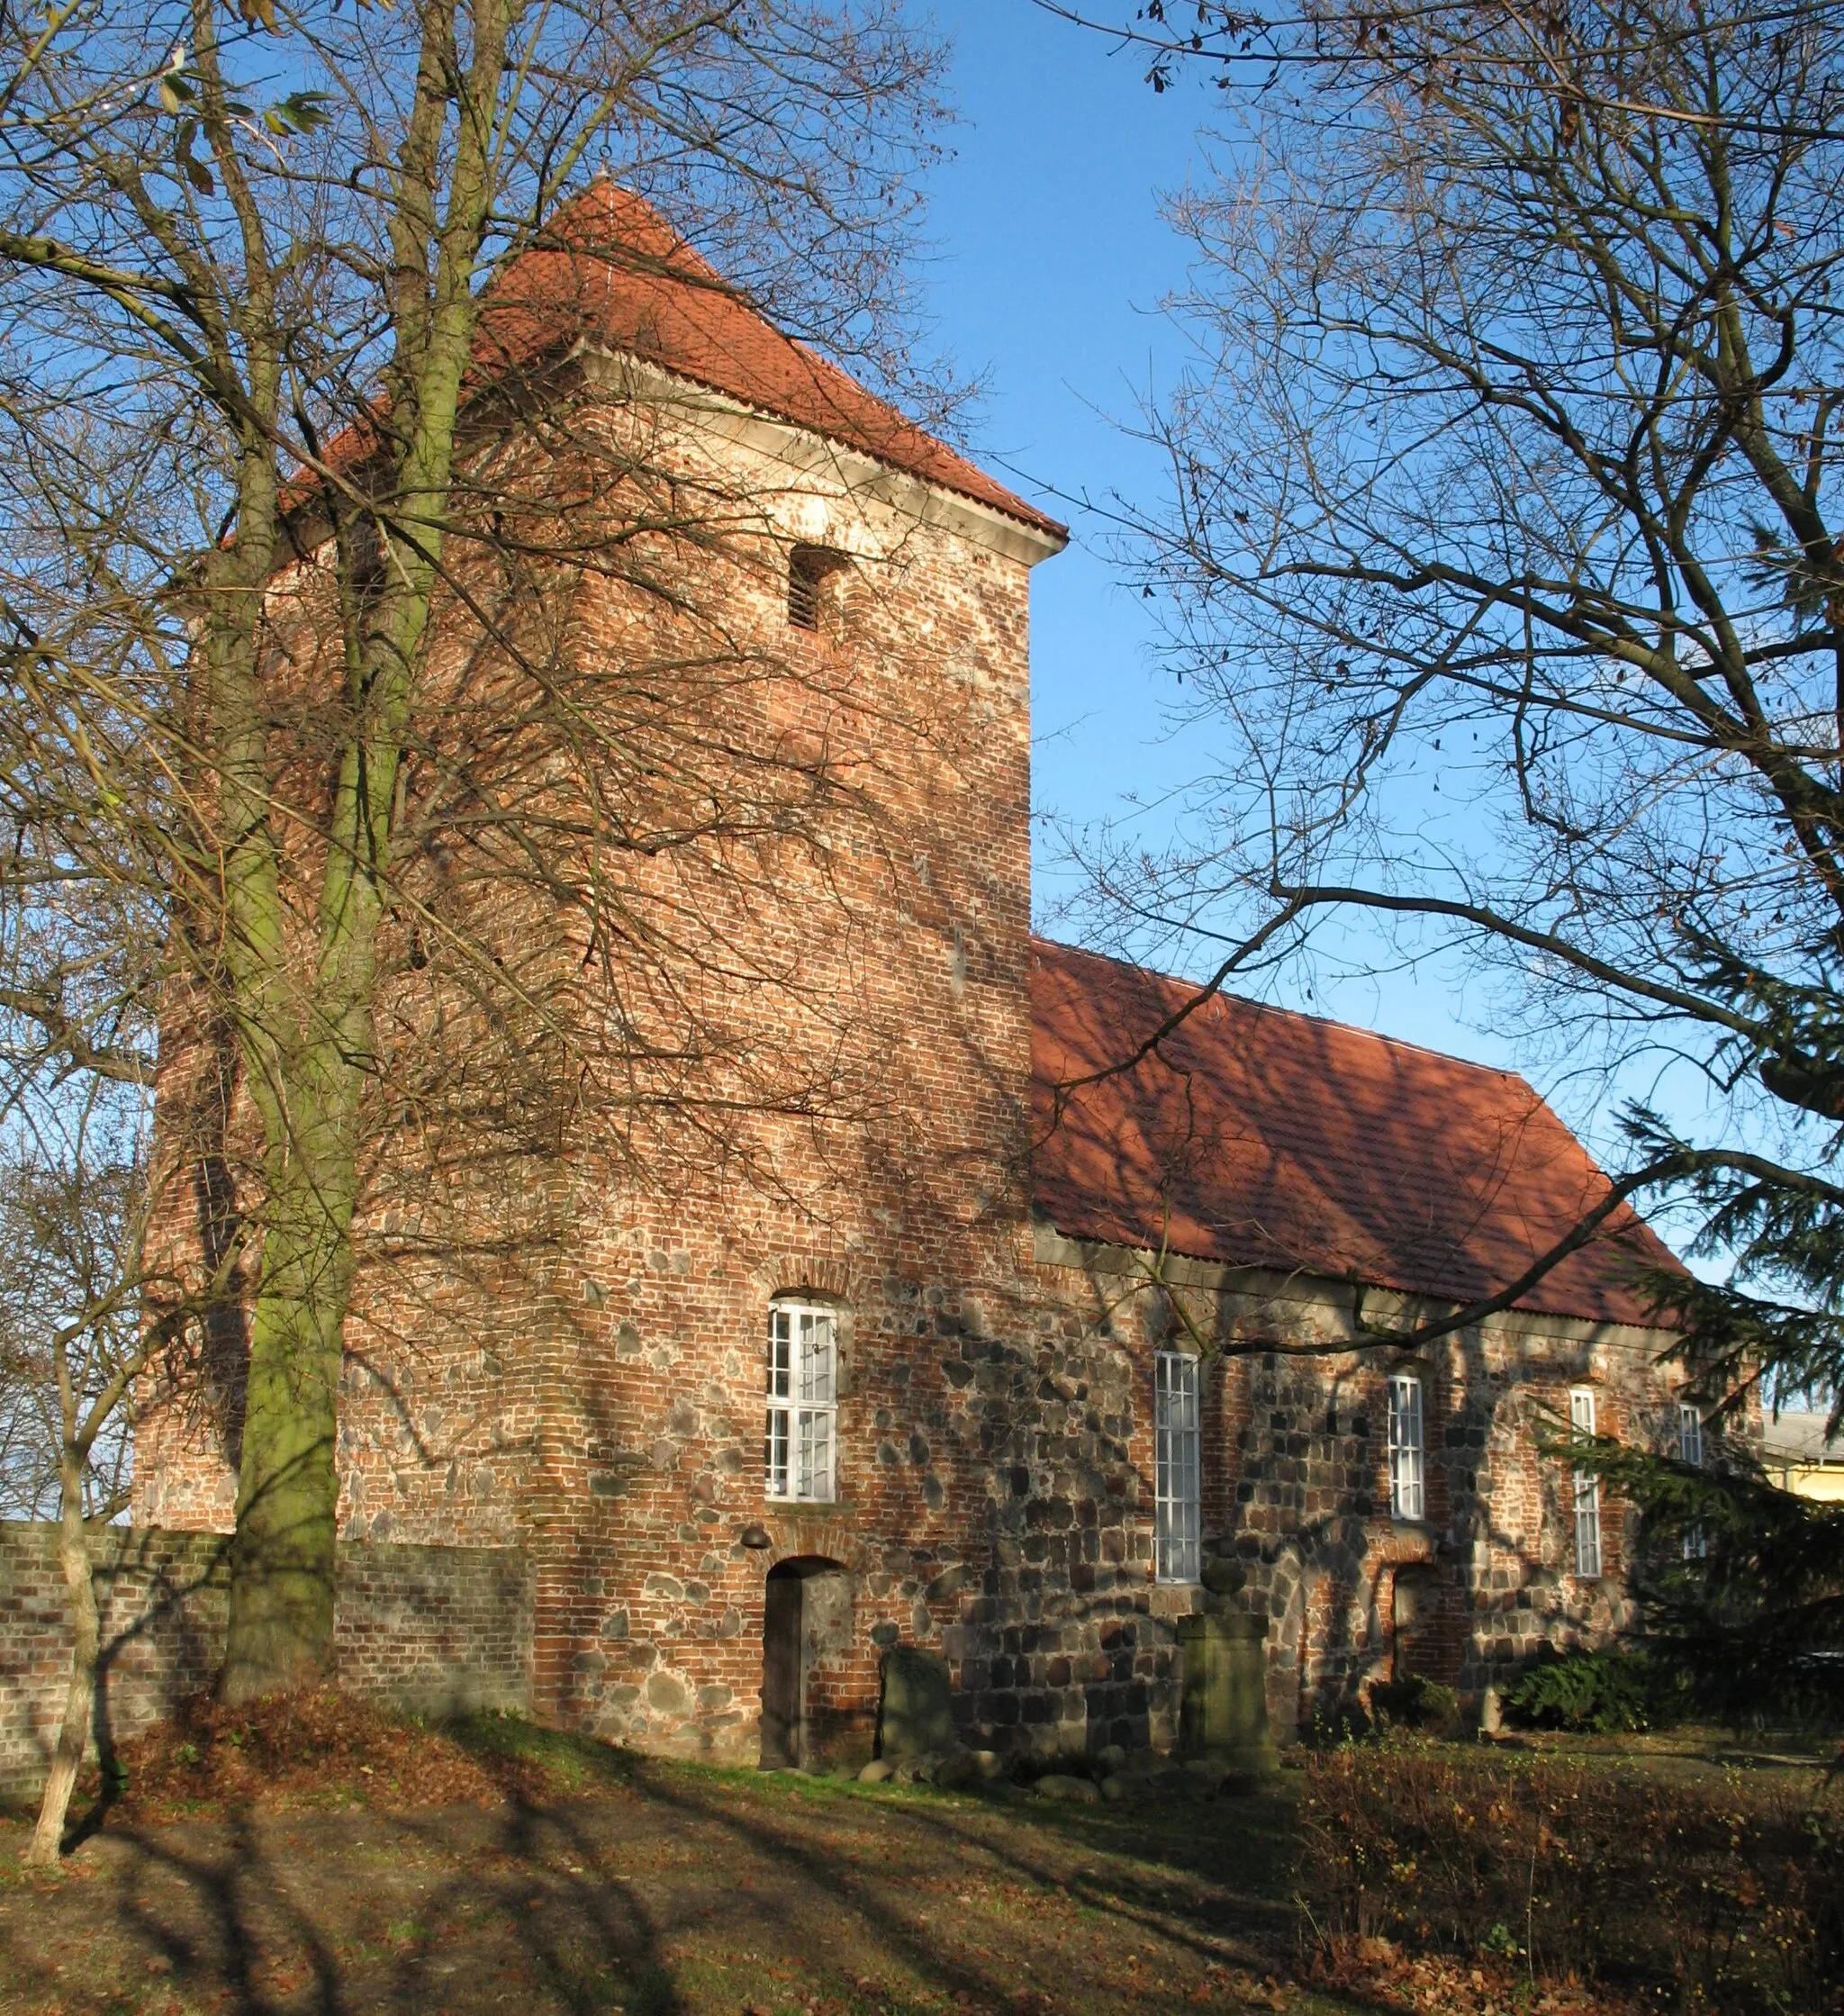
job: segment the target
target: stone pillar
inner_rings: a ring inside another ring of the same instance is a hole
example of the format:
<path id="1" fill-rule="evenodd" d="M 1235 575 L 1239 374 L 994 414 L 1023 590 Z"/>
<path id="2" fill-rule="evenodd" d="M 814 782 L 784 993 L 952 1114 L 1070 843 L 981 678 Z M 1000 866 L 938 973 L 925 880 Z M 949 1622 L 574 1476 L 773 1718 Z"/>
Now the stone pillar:
<path id="1" fill-rule="evenodd" d="M 1269 1730 L 1266 1703 L 1265 1618 L 1243 1614 L 1210 1614 L 1180 1619 L 1177 1632 L 1183 1656 L 1180 1746 L 1182 1755 L 1212 1758 L 1234 1773 L 1261 1772 L 1278 1768 L 1279 1758 Z"/>

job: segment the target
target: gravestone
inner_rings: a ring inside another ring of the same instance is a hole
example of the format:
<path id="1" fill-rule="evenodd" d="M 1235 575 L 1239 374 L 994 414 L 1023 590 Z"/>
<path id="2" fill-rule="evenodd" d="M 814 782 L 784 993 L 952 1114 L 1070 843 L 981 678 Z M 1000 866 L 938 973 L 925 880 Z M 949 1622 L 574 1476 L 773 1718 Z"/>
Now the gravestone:
<path id="1" fill-rule="evenodd" d="M 949 1668 L 944 1659 L 914 1647 L 898 1646 L 884 1653 L 881 1662 L 881 1691 L 879 1719 L 878 1757 L 891 1760 L 953 1752 L 960 1746 L 953 1713 Z"/>
<path id="2" fill-rule="evenodd" d="M 1184 1654 L 1179 1746 L 1187 1757 L 1208 1757 L 1230 1774 L 1262 1773 L 1279 1768 L 1279 1758 L 1269 1730 L 1266 1702 L 1265 1617 L 1216 1614 L 1189 1616 L 1179 1621 L 1177 1634 Z"/>

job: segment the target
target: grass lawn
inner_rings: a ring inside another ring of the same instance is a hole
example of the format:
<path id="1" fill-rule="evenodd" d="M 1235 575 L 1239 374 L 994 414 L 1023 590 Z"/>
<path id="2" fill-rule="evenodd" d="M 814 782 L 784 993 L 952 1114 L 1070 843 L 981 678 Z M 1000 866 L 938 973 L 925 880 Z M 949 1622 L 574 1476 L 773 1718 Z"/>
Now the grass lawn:
<path id="1" fill-rule="evenodd" d="M 63 1873 L 44 1878 L 22 1870 L 23 1815 L 0 1823 L 0 2012 L 132 2011 L 145 2016 L 565 2011 L 630 2016 L 1146 2016 L 1181 2010 L 1266 2010 L 1313 2016 L 1420 2011 L 1426 2016 L 1568 2016 L 1641 2006 L 1533 1982 L 1488 1957 L 1421 1957 L 1369 1939 L 1337 1988 L 1314 1971 L 1294 1893 L 1301 1774 L 1286 1771 L 1252 1797 L 1203 1797 L 1171 1791 L 1129 1804 L 1067 1806 L 1018 1790 L 960 1795 L 655 1761 L 506 1720 L 428 1730 L 327 1695 L 264 1725 L 215 1709 L 127 1746 L 127 1795 L 88 1808 Z M 1647 1775 L 1711 1771 L 1713 1743 L 1608 1746 Z"/>
<path id="2" fill-rule="evenodd" d="M 1295 1941 L 1288 1889 L 1293 1780 L 1252 1798 L 1071 1809 L 1026 1796 L 958 1795 L 612 1758 L 597 1747 L 502 1730 L 498 1742 L 547 1746 L 545 1786 L 502 1801 L 420 1808 L 332 1803 L 287 1813 L 218 1812 L 158 1824 L 113 1820 L 77 1848 L 61 1878 L 29 1879 L 17 1866 L 23 1830 L 12 1832 L 0 1864 L 0 2010 L 161 2012 L 557 2011 L 840 2016 L 846 2011 L 1144 2012 L 1205 2008 L 1352 2011 L 1369 2005 L 1286 1984 Z"/>

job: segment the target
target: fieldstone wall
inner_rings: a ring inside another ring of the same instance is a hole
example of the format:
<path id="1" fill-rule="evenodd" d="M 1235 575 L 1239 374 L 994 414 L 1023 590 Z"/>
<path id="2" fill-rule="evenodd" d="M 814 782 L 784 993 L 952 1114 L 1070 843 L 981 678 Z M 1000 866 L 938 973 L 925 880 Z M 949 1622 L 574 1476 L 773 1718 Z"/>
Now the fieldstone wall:
<path id="1" fill-rule="evenodd" d="M 1537 1409 L 1584 1378 L 1603 1392 L 1605 1426 L 1664 1420 L 1673 1397 L 1656 1334 L 1517 1317 L 1427 1356 L 1428 1508 L 1412 1525 L 1388 1516 L 1384 1362 L 1377 1353 L 1288 1357 L 1348 1337 L 1348 1289 L 1178 1266 L 1194 1324 L 1214 1341 L 1205 1406 L 1207 1577 L 1199 1587 L 1162 1586 L 1153 1577 L 1153 1353 L 1173 1333 L 1133 1255 L 1074 1247 L 1031 1220 L 1029 566 L 1048 549 L 1017 526 L 733 412 L 673 447 L 671 400 L 648 456 L 683 457 L 687 494 L 747 500 L 689 555 L 685 610 L 588 570 L 566 631 L 588 661 L 639 674 L 608 746 L 723 746 L 804 781 L 783 823 L 769 793 L 745 836 L 596 858 L 584 904 L 498 903 L 484 864 L 462 876 L 488 944 L 564 970 L 611 1046 L 542 1138 L 494 1162 L 473 1129 L 431 1136 L 418 1108 L 368 1159 L 340 1406 L 341 1528 L 350 1542 L 520 1549 L 529 1568 L 532 1712 L 635 1746 L 747 1764 L 758 1757 L 768 1573 L 843 1571 L 841 1600 L 806 1668 L 808 1706 L 838 1755 L 870 1754 L 881 1654 L 907 1643 L 946 1657 L 969 1741 L 1009 1753 L 1171 1744 L 1178 1733 L 1180 1623 L 1225 1605 L 1265 1616 L 1270 1708 L 1279 1734 L 1396 1666 L 1398 1585 L 1416 1590 L 1417 1656 L 1470 1690 L 1544 1639 L 1615 1630 L 1626 1616 L 1618 1520 L 1609 1506 L 1600 1581 L 1572 1576 L 1559 1467 L 1536 1454 Z M 767 1315 L 780 1295 L 826 1302 L 841 1322 L 836 1503 L 795 1505 L 765 1496 L 763 1444 Z M 141 1413 L 134 1512 L 149 1525 L 225 1525 L 235 1496 L 245 1341 L 227 1319 L 198 1405 Z M 178 1157 L 195 1108 L 234 1145 L 249 1105 L 198 1005 L 173 996 L 162 1035 L 161 1138 Z M 496 649 L 460 607 L 440 612 L 429 692 L 492 738 Z M 213 1150 L 175 1196 L 165 1237 L 181 1260 L 235 1215 L 235 1170 Z M 810 633 L 788 625 L 786 543 L 795 538 L 849 556 L 834 621 Z M 341 1649 L 393 1687 L 447 1683 L 394 1647 L 421 1613 L 378 1602 Z M 306 680 L 326 608 L 304 565 L 277 577 Z M 650 806 L 640 761 L 619 781 L 634 831 L 685 825 L 673 792 Z M 649 966 L 646 928 L 591 931 L 591 915 L 666 919 L 673 960 Z M 406 1045 L 428 1019 L 411 958 L 388 1021 Z M 604 386 L 610 418 L 644 418 L 618 373 Z"/>
<path id="2" fill-rule="evenodd" d="M 1133 1331 L 1060 1282 L 1048 1283 L 1053 1295 L 998 1314 L 969 1297 L 932 1343 L 964 1440 L 981 1451 L 985 1469 L 985 1560 L 941 1647 L 952 1660 L 970 1746 L 1041 1757 L 1108 1746 L 1169 1748 L 1177 1736 L 1179 1700 L 1175 1622 L 1203 1606 L 1204 1591 L 1160 1586 L 1152 1580 L 1152 1476 L 1150 1443 L 1151 1367 L 1132 1350 Z"/>
<path id="3" fill-rule="evenodd" d="M 341 1542 L 336 1604 L 337 1672 L 341 1687 L 427 1712 L 483 1706 L 525 1712 L 530 1705 L 532 1580 L 529 1562 L 519 1550 L 410 1547 Z M 112 1527 L 91 1541 L 103 1619 L 104 1655 L 92 1745 L 104 1750 L 170 1714 L 181 1699 L 212 1686 L 221 1660 L 228 1613 L 228 1535 Z M 65 1700 L 71 1643 L 54 1524 L 0 1522 L 0 1794 L 28 1796 L 41 1785 Z"/>
<path id="4" fill-rule="evenodd" d="M 1123 1675 L 1127 1632 L 1155 1742 L 1169 1724 L 1171 1615 L 1189 1609 L 1246 1611 L 1267 1619 L 1270 1719 L 1282 1737 L 1358 1698 L 1370 1683 L 1413 1669 L 1472 1697 L 1506 1679 L 1542 1645 L 1602 1641 L 1636 1621 L 1630 1580 L 1637 1536 L 1616 1498 L 1601 1505 L 1602 1574 L 1576 1573 L 1571 1472 L 1540 1445 L 1567 1425 L 1571 1387 L 1593 1388 L 1600 1431 L 1675 1455 L 1681 1371 L 1660 1332 L 1514 1312 L 1410 1354 L 1327 1350 L 1350 1336 L 1350 1299 L 1333 1284 L 1171 1260 L 1156 1289 L 1130 1253 L 1076 1244 L 1040 1226 L 1036 1247 L 1045 1295 L 1084 1325 L 1088 1355 L 1065 1344 L 1064 1365 L 1087 1364 L 1094 1392 L 1118 1408 L 1115 1458 L 1098 1497 L 1091 1476 L 1073 1512 L 1125 1565 L 1098 1623 L 1086 1608 L 1079 1628 L 1066 1605 L 1056 1650 L 1095 1657 L 1112 1631 Z M 1152 1356 L 1161 1344 L 1190 1349 L 1200 1336 L 1208 1348 L 1200 1385 L 1205 1574 L 1198 1589 L 1152 1587 Z M 1424 1411 L 1425 1504 L 1421 1520 L 1392 1518 L 1388 1471 L 1388 1376 L 1405 1369 L 1420 1375 Z M 1053 1691 L 1065 1662 L 1027 1665 L 999 1665 L 1000 1680 Z M 1067 1695 L 1019 1713 L 1078 1716 Z M 1168 1297 L 1182 1296 L 1189 1325 L 1177 1336 Z M 1412 1325 L 1421 1312 L 1407 1305 L 1378 1318 Z M 1088 1564 L 1070 1561 L 1071 1596 L 1080 1594 Z M 1115 1363 L 1130 1370 L 1124 1388 L 1101 1377 Z M 1062 1519 L 1053 1492 L 1038 1518 Z"/>

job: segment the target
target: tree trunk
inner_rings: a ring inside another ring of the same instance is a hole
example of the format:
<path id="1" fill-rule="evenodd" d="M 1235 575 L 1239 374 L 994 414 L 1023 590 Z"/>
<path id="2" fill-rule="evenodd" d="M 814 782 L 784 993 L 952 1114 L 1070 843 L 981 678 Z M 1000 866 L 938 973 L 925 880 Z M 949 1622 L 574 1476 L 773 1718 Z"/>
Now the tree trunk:
<path id="1" fill-rule="evenodd" d="M 414 538 L 401 544 L 361 655 L 348 664 L 348 728 L 333 785 L 312 980 L 304 988 L 292 970 L 264 755 L 267 713 L 249 604 L 233 607 L 214 673 L 220 722 L 252 767 L 228 782 L 226 826 L 250 842 L 239 915 L 245 967 L 238 984 L 249 1085 L 264 1118 L 270 1180 L 249 1357 L 222 1699 L 232 1704 L 316 1685 L 332 1677 L 337 1496 L 338 1392 L 354 1261 L 349 1235 L 357 1198 L 361 1090 L 374 1067 L 376 942 L 391 868 L 393 803 L 412 701 L 413 679 L 442 555 L 457 410 L 478 312 L 473 286 L 494 189 L 499 100 L 515 5 L 483 0 L 473 11 L 470 58 L 456 88 L 455 7 L 438 4 L 423 19 L 434 60 L 418 78 L 429 132 L 440 131 L 451 94 L 462 107 L 446 215 L 440 221 L 414 140 L 399 165 L 404 187 L 394 231 L 429 297 L 427 313 L 398 314 L 394 402 L 409 430 L 393 487 Z M 280 520 L 267 444 L 256 462 L 257 491 L 240 501 L 266 512 L 262 570 L 248 584 L 266 581 Z"/>
<path id="2" fill-rule="evenodd" d="M 30 1867 L 54 1867 L 59 1865 L 66 1817 L 90 1731 L 100 1649 L 100 1623 L 82 1508 L 82 1468 L 65 1463 L 61 1491 L 59 1559 L 66 1583 L 73 1637 L 70 1671 L 62 1722 L 33 1836 L 24 1861 Z"/>
<path id="3" fill-rule="evenodd" d="M 254 1306 L 225 1660 L 218 1692 L 229 1704 L 318 1685 L 332 1677 L 338 1493 L 337 1434 L 344 1320 L 351 1280 L 348 1196 L 344 1212 L 296 1235 L 273 1225 L 265 1237 L 264 1281 Z"/>

